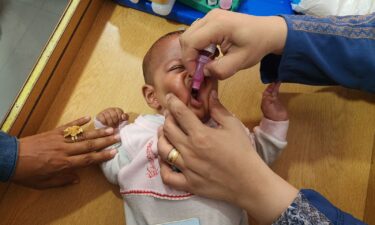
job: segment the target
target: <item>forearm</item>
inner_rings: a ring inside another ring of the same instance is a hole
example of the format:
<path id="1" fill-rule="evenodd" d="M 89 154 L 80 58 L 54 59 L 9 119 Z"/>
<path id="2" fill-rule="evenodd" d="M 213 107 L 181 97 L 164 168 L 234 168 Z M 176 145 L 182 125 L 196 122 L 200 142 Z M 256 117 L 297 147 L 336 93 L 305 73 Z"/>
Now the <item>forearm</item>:
<path id="1" fill-rule="evenodd" d="M 282 17 L 276 16 L 271 16 L 270 18 L 269 16 L 270 23 L 272 26 L 270 27 L 269 34 L 264 36 L 265 37 L 269 37 L 270 48 L 268 52 L 274 54 L 281 54 L 284 50 L 287 38 L 288 29 L 286 21 Z"/>
<path id="2" fill-rule="evenodd" d="M 355 89 L 359 89 L 371 92 L 375 92 L 375 77 L 371 75 L 375 73 L 375 54 L 373 54 L 375 47 L 375 14 L 366 16 L 334 17 L 319 18 L 310 16 L 299 15 L 289 16 L 290 15 L 283 16 L 288 26 L 288 32 L 282 56 L 273 55 L 269 55 L 262 59 L 261 72 L 263 82 L 268 83 L 276 80 L 284 82 L 299 83 L 314 85 L 340 85 Z"/>
<path id="3" fill-rule="evenodd" d="M 294 187 L 271 170 L 260 158 L 253 150 L 251 163 L 247 164 L 245 171 L 258 171 L 255 173 L 242 173 L 236 179 L 244 182 L 237 183 L 237 188 L 233 193 L 239 193 L 233 201 L 233 203 L 246 210 L 249 215 L 261 224 L 303 224 L 348 225 L 350 224 L 363 225 L 364 223 L 337 208 L 321 195 L 313 190 L 308 190 L 304 189 L 299 191 Z"/>
<path id="4" fill-rule="evenodd" d="M 242 193 L 237 196 L 234 203 L 243 208 L 247 211 L 249 215 L 261 224 L 303 224 L 346 225 L 364 225 L 364 223 L 337 208 L 321 195 L 313 190 L 304 189 L 299 191 L 276 174 L 263 163 L 253 162 L 249 169 L 256 169 L 257 173 L 250 176 L 245 174 L 243 178 L 246 182 L 238 187 L 237 193 Z"/>
<path id="5" fill-rule="evenodd" d="M 244 174 L 242 178 L 237 178 L 243 180 L 243 184 L 238 186 L 236 193 L 242 193 L 237 196 L 237 199 L 234 199 L 235 203 L 246 210 L 249 214 L 261 224 L 270 224 L 278 218 L 284 212 L 297 196 L 298 190 L 276 174 L 265 164 L 255 152 L 254 153 L 252 162 L 247 165 L 247 171 L 258 171 L 255 173 L 242 173 Z"/>
<path id="6" fill-rule="evenodd" d="M 9 180 L 13 174 L 15 170 L 17 160 L 18 156 L 18 141 L 16 137 L 13 137 L 6 134 L 2 132 L 0 132 L 0 181 L 4 182 Z"/>

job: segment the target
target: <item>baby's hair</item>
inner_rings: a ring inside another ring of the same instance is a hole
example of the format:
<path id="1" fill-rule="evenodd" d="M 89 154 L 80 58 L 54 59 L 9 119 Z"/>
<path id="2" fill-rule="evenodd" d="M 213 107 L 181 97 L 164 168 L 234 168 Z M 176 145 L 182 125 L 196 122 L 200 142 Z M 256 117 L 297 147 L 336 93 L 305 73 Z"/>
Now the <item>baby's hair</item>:
<path id="1" fill-rule="evenodd" d="M 161 37 L 156 41 L 153 44 L 144 56 L 142 66 L 144 79 L 146 84 L 153 85 L 153 79 L 152 74 L 153 70 L 152 65 L 154 56 L 154 52 L 155 50 L 162 41 L 171 37 L 177 36 L 181 35 L 184 31 L 183 30 L 179 30 L 177 31 L 169 32 Z"/>

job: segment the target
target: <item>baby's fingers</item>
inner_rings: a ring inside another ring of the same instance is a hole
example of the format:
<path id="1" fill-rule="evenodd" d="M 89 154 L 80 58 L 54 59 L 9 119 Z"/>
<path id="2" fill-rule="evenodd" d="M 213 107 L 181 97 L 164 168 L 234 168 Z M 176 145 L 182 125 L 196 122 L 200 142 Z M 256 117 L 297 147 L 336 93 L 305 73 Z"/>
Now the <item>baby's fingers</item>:
<path id="1" fill-rule="evenodd" d="M 115 117 L 112 116 L 113 112 L 110 111 L 112 110 L 107 110 L 103 112 L 105 119 L 106 123 L 105 121 L 105 125 L 112 127 L 115 127 L 116 125 L 116 123 L 117 113 Z"/>
<path id="2" fill-rule="evenodd" d="M 119 108 L 115 108 L 115 110 L 119 119 L 119 121 L 122 121 L 120 122 L 128 120 L 128 114 L 124 113 L 124 112 L 123 110 Z"/>
<path id="3" fill-rule="evenodd" d="M 278 97 L 276 96 L 278 96 L 280 85 L 281 87 L 281 82 L 276 82 L 278 83 L 272 83 L 274 84 L 272 92 L 272 96 Z"/>
<path id="4" fill-rule="evenodd" d="M 266 89 L 265 89 L 263 93 L 263 97 L 267 97 L 272 96 L 275 84 L 276 83 L 272 83 L 268 85 Z"/>
<path id="5" fill-rule="evenodd" d="M 108 126 L 106 119 L 104 115 L 104 113 L 99 113 L 96 117 L 97 120 L 104 125 Z"/>

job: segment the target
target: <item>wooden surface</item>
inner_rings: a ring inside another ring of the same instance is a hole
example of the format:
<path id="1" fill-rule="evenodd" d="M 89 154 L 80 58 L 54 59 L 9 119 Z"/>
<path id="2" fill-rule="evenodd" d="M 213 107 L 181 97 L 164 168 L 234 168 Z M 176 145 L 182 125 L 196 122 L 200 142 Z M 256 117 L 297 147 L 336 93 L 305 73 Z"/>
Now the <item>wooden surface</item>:
<path id="1" fill-rule="evenodd" d="M 375 208 L 365 210 L 367 193 L 375 192 L 375 184 L 369 185 L 369 179 L 374 141 L 375 123 L 375 96 L 337 87 L 310 87 L 299 85 L 284 84 L 281 89 L 281 98 L 289 110 L 291 123 L 288 137 L 289 145 L 273 167 L 280 175 L 299 188 L 312 188 L 320 192 L 336 205 L 362 219 L 365 214 L 375 214 Z M 153 42 L 164 33 L 175 30 L 181 26 L 153 16 L 115 5 L 108 0 L 102 7 L 88 35 L 79 52 L 41 126 L 39 131 L 45 131 L 84 115 L 94 115 L 106 107 L 117 106 L 135 114 L 152 112 L 146 105 L 141 94 L 141 87 L 143 83 L 141 64 L 142 57 Z M 42 191 L 32 190 L 11 184 L 0 204 L 0 224 L 124 224 L 124 219 L 122 202 L 117 193 L 117 188 L 108 183 L 97 167 L 91 167 L 80 171 L 81 184 L 69 187 Z M 259 80 L 259 67 L 240 72 L 236 76 L 220 84 L 219 95 L 223 103 L 245 123 L 250 126 L 256 125 L 261 117 L 260 104 L 261 94 L 265 87 Z"/>
<path id="2" fill-rule="evenodd" d="M 373 146 L 373 151 L 372 160 L 371 169 L 367 194 L 366 208 L 365 215 L 365 221 L 369 224 L 375 224 L 375 141 L 374 141 Z M 375 140 L 375 133 L 374 135 L 374 140 Z"/>

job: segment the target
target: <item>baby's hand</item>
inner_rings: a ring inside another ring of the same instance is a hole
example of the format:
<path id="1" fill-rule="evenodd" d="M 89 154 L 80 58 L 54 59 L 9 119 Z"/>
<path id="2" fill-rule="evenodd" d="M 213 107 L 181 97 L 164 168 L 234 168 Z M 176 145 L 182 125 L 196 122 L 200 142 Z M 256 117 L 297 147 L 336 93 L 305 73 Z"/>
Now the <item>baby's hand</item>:
<path id="1" fill-rule="evenodd" d="M 262 103 L 261 104 L 261 108 L 265 118 L 275 121 L 283 121 L 288 120 L 288 114 L 285 108 L 282 104 L 278 97 L 279 89 L 279 88 L 281 84 L 280 82 L 278 83 L 273 83 L 269 85 L 263 93 Z"/>
<path id="2" fill-rule="evenodd" d="M 99 113 L 96 117 L 103 125 L 115 128 L 117 128 L 121 122 L 125 121 L 128 119 L 128 115 L 125 113 L 124 113 L 122 109 L 115 107 L 113 108 L 108 108 Z"/>

